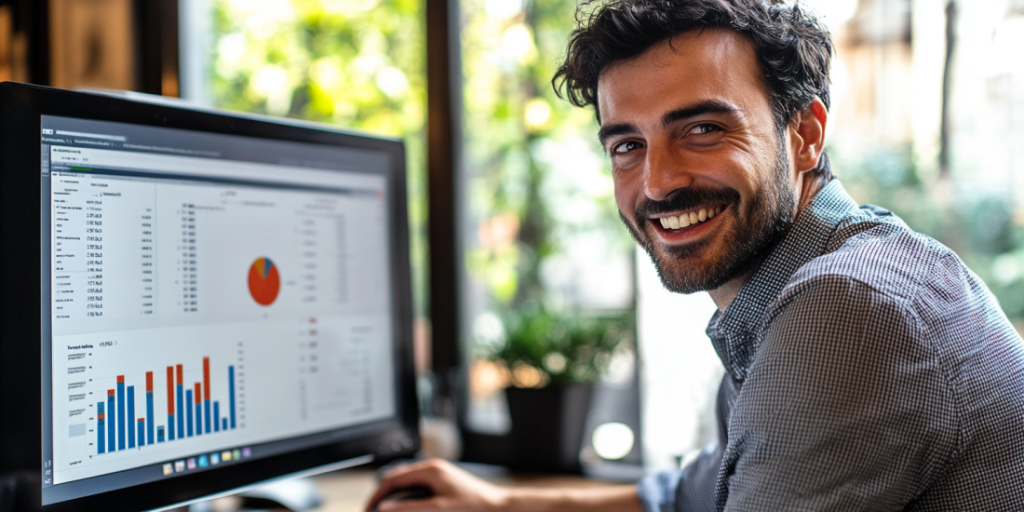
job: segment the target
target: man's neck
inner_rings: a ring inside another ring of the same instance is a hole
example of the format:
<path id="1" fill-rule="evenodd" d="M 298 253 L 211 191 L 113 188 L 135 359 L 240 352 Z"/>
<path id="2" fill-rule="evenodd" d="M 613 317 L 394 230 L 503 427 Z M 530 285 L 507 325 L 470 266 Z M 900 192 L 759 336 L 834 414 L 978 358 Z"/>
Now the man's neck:
<path id="1" fill-rule="evenodd" d="M 799 185 L 799 189 L 800 199 L 797 211 L 797 215 L 805 209 L 813 199 L 831 180 L 825 178 L 818 174 L 807 177 L 805 173 L 805 177 Z"/>
<path id="2" fill-rule="evenodd" d="M 715 289 L 708 292 L 718 308 L 721 312 L 725 311 L 754 273 L 760 265 L 757 265 L 743 275 L 736 278 Z"/>
<path id="3" fill-rule="evenodd" d="M 763 262 L 760 262 L 742 275 L 735 278 L 716 289 L 710 290 L 709 294 L 721 312 L 725 312 L 731 303 L 737 296 L 743 287 L 750 279 Z M 829 182 L 817 175 L 810 176 L 804 175 L 804 179 L 798 184 L 800 197 L 794 216 L 794 224 L 796 218 L 809 204 L 819 191 Z"/>

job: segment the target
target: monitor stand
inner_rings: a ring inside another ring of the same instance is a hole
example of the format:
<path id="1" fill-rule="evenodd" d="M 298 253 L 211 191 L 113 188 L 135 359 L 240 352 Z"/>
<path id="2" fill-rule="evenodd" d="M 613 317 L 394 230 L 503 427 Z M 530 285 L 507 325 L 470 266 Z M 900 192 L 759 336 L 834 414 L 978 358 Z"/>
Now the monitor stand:
<path id="1" fill-rule="evenodd" d="M 0 511 L 31 511 L 40 509 L 41 497 L 40 491 L 42 486 L 41 477 L 38 472 L 24 471 L 13 472 L 0 474 Z"/>
<path id="2" fill-rule="evenodd" d="M 234 503 L 230 510 L 265 510 L 269 509 L 284 510 L 291 512 L 304 512 L 312 510 L 323 505 L 323 499 L 316 487 L 311 480 L 303 478 L 286 480 L 260 486 L 232 496 Z M 211 512 L 215 510 L 225 510 L 221 506 L 213 506 L 213 500 L 194 504 L 188 507 L 188 512 Z"/>

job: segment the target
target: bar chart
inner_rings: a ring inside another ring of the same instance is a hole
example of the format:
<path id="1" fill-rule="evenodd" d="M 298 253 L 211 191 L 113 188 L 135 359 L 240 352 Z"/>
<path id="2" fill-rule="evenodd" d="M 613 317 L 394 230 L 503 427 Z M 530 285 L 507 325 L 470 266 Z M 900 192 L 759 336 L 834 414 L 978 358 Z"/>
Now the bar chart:
<path id="1" fill-rule="evenodd" d="M 235 365 L 228 365 L 224 370 L 227 376 L 227 390 L 217 390 L 226 399 L 225 408 L 221 408 L 221 401 L 213 399 L 214 394 L 211 383 L 211 362 L 209 357 L 202 357 L 202 381 L 186 383 L 184 377 L 186 367 L 182 364 L 166 365 L 166 378 L 167 408 L 166 417 L 158 420 L 154 406 L 155 380 L 153 371 L 145 371 L 145 410 L 137 415 L 135 394 L 136 384 L 127 382 L 124 375 L 117 375 L 115 389 L 106 389 L 105 400 L 96 402 L 96 453 L 99 455 L 232 430 L 238 428 L 235 377 Z M 165 420 L 164 424 L 157 423 Z"/>

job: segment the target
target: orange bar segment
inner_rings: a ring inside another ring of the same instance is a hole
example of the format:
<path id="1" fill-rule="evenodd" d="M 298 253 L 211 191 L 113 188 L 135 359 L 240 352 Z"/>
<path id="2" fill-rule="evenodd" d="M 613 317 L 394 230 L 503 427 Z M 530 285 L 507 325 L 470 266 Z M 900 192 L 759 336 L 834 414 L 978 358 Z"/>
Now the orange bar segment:
<path id="1" fill-rule="evenodd" d="M 203 385 L 204 399 L 208 401 L 210 398 L 210 366 L 209 357 L 203 357 Z"/>
<path id="2" fill-rule="evenodd" d="M 174 369 L 171 365 L 166 368 L 167 380 L 167 394 L 168 414 L 175 414 L 174 401 Z"/>

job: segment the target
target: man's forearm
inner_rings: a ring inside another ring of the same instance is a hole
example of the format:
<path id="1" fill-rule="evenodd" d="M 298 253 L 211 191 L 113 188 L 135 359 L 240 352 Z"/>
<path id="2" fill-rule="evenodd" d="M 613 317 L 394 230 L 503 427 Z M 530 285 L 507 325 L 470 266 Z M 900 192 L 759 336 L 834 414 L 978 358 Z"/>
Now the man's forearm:
<path id="1" fill-rule="evenodd" d="M 635 486 L 617 486 L 615 487 L 579 489 L 547 489 L 517 488 L 509 490 L 504 510 L 511 511 L 545 512 L 549 511 L 568 512 L 582 511 L 593 512 L 642 512 L 642 507 Z"/>

